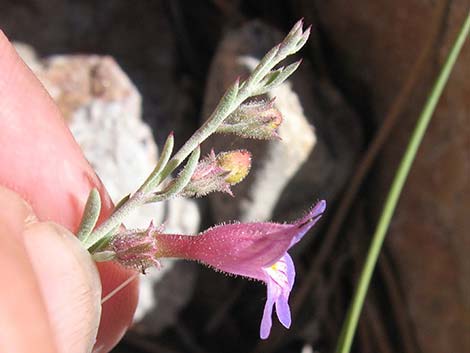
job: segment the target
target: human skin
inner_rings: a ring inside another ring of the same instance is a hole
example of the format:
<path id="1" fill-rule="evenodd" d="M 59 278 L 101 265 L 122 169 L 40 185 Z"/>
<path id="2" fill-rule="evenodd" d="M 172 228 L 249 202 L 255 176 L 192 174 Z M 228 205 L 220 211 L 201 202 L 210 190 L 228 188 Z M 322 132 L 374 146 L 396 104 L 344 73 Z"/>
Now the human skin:
<path id="1" fill-rule="evenodd" d="M 72 352 L 71 348 L 61 346 L 61 340 L 77 340 L 85 343 L 92 335 L 98 312 L 96 293 L 101 282 L 103 297 L 133 274 L 114 263 L 98 263 L 100 281 L 93 275 L 94 265 L 68 231 L 76 232 L 89 191 L 95 186 L 99 191 L 103 202 L 100 220 L 109 215 L 113 206 L 108 194 L 88 163 L 70 133 L 58 109 L 34 75 L 20 59 L 4 34 L 0 30 L 0 187 L 0 272 L 5 284 L 0 294 L 0 333 L 5 324 L 9 333 L 0 334 L 0 351 L 19 352 Z M 94 352 L 107 352 L 118 342 L 130 324 L 136 307 L 138 282 L 133 281 L 103 305 Z M 78 268 L 74 258 L 82 259 L 84 268 Z M 85 344 L 73 352 L 86 352 Z M 57 303 L 70 303 L 69 308 Z M 76 323 L 82 323 L 84 327 L 75 327 Z M 25 199 L 29 207 L 20 199 Z"/>

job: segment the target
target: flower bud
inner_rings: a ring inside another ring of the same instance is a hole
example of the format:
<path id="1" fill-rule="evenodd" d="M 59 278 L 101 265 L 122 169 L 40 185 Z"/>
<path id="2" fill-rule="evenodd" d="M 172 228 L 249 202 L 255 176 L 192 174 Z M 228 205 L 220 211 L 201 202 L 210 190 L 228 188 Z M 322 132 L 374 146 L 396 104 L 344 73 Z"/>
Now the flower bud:
<path id="1" fill-rule="evenodd" d="M 219 127 L 217 132 L 222 133 L 228 133 L 235 134 L 243 138 L 266 139 L 279 139 L 279 136 L 276 131 L 282 122 L 282 116 L 279 110 L 274 105 L 274 99 L 269 101 L 263 100 L 251 102 L 243 104 L 228 117 Z"/>
<path id="2" fill-rule="evenodd" d="M 152 222 L 146 231 L 127 231 L 117 235 L 111 240 L 110 245 L 111 250 L 115 253 L 115 261 L 128 268 L 141 270 L 143 274 L 147 268 L 154 266 L 158 268 L 161 266 L 156 258 L 157 246 L 156 235 L 164 231 L 159 227 L 155 227 Z"/>
<path id="3" fill-rule="evenodd" d="M 244 179 L 249 172 L 251 165 L 251 153 L 245 150 L 238 150 L 220 153 L 217 156 L 213 150 L 210 154 L 200 161 L 191 179 L 182 192 L 182 196 L 189 197 L 200 197 L 215 191 L 224 192 L 233 196 L 230 186 L 238 183 Z"/>
<path id="4" fill-rule="evenodd" d="M 235 150 L 233 151 L 220 153 L 217 157 L 217 165 L 223 170 L 228 173 L 225 177 L 225 181 L 231 185 L 234 185 L 242 181 L 248 174 L 250 170 L 251 166 L 251 153 L 246 150 Z"/>

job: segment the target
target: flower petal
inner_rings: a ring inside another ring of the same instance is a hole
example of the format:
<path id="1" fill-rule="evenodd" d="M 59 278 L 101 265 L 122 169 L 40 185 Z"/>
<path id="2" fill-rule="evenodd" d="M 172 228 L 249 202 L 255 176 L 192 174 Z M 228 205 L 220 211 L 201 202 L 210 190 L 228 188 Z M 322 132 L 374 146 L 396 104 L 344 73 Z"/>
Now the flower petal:
<path id="1" fill-rule="evenodd" d="M 278 287 L 271 281 L 267 281 L 267 298 L 264 309 L 260 327 L 260 335 L 261 339 L 267 339 L 270 333 L 272 325 L 272 315 L 273 307 L 277 297 L 279 296 Z"/>
<path id="2" fill-rule="evenodd" d="M 289 284 L 289 293 L 291 289 L 292 290 L 294 284 L 296 272 L 295 274 L 295 266 L 293 261 L 291 257 L 287 252 L 282 259 L 286 264 L 286 268 L 287 280 Z"/>
<path id="3" fill-rule="evenodd" d="M 276 304 L 276 313 L 279 320 L 284 327 L 289 328 L 290 328 L 291 322 L 291 315 L 290 308 L 288 304 L 287 298 L 286 298 L 282 296 L 280 297 L 279 297 L 275 304 Z"/>
<path id="4" fill-rule="evenodd" d="M 314 224 L 319 220 L 321 216 L 324 212 L 326 208 L 326 200 L 321 200 L 303 217 L 298 220 L 294 223 L 298 228 L 298 231 L 295 236 L 292 240 L 290 246 L 291 247 L 300 241 L 303 237 Z"/>
<path id="5" fill-rule="evenodd" d="M 272 315 L 272 307 L 274 303 L 276 306 L 276 313 L 279 320 L 286 328 L 289 328 L 291 324 L 291 315 L 288 303 L 289 296 L 295 280 L 295 271 L 294 264 L 289 254 L 285 253 L 275 264 L 263 270 L 266 277 L 265 281 L 267 285 L 268 296 L 263 316 L 261 331 L 264 334 L 269 333 L 272 319 L 268 315 Z"/>
<path id="6" fill-rule="evenodd" d="M 283 274 L 286 276 L 287 284 L 286 286 L 282 288 L 282 293 L 276 301 L 276 310 L 277 316 L 280 322 L 287 328 L 289 328 L 291 324 L 291 315 L 290 308 L 288 304 L 289 295 L 291 290 L 292 290 L 295 278 L 295 269 L 294 264 L 290 255 L 286 253 L 280 261 L 285 264 L 285 271 Z"/>

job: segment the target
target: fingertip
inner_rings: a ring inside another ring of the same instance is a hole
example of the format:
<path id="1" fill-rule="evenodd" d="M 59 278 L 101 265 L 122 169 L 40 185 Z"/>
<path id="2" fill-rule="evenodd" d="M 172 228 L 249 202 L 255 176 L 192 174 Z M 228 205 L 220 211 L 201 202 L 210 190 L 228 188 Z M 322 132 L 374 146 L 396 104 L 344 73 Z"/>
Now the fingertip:
<path id="1" fill-rule="evenodd" d="M 25 225 L 31 222 L 38 221 L 30 205 L 17 194 L 13 191 L 0 185 L 0 205 L 2 205 L 2 209 L 0 213 L 0 222 L 9 226 L 13 230 L 12 235 L 19 237 Z"/>

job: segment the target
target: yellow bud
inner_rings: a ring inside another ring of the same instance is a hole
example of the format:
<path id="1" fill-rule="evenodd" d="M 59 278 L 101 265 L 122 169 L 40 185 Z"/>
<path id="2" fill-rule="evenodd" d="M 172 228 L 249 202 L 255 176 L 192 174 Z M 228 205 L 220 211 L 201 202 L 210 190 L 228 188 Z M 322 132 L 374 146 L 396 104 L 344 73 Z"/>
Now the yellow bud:
<path id="1" fill-rule="evenodd" d="M 250 170 L 251 166 L 251 153 L 246 150 L 235 150 L 227 152 L 220 153 L 217 157 L 217 165 L 221 168 L 228 173 L 225 177 L 225 181 L 231 185 L 237 184 L 243 180 L 248 174 Z"/>

